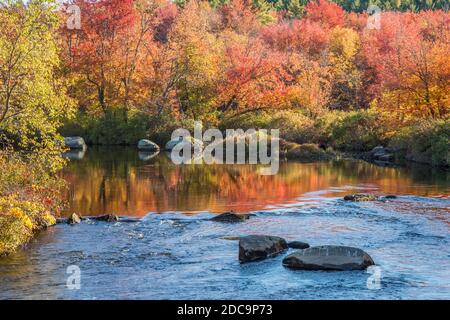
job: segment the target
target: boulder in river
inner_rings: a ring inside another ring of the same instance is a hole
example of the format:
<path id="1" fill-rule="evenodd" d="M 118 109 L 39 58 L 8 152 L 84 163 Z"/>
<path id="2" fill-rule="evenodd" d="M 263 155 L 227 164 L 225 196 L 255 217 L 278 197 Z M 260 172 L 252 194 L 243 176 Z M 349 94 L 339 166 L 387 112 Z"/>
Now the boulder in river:
<path id="1" fill-rule="evenodd" d="M 274 236 L 260 235 L 249 235 L 251 236 L 240 237 L 239 242 L 239 259 L 240 263 L 244 263 L 249 262 L 266 259 L 267 258 L 272 257 L 284 251 L 288 248 L 286 241 L 282 238 Z"/>
<path id="2" fill-rule="evenodd" d="M 386 162 L 388 163 L 393 161 L 395 157 L 393 152 L 391 149 L 383 147 L 384 146 L 378 146 L 376 147 L 370 151 L 369 156 L 372 161 L 377 161 Z"/>
<path id="3" fill-rule="evenodd" d="M 221 222 L 235 223 L 236 222 L 242 222 L 249 219 L 250 215 L 248 214 L 241 214 L 235 213 L 232 211 L 230 212 L 228 212 L 220 214 L 212 218 L 211 220 Z"/>
<path id="4" fill-rule="evenodd" d="M 74 213 L 67 219 L 67 223 L 71 225 L 77 224 L 81 223 L 81 217 L 80 217 L 75 213 Z"/>
<path id="5" fill-rule="evenodd" d="M 283 266 L 294 269 L 309 270 L 327 270 L 334 271 L 363 270 L 372 265 L 375 265 L 373 259 L 365 252 L 359 248 L 340 246 L 325 245 L 323 246 L 312 247 L 304 250 L 297 251 L 287 256 L 283 260 Z"/>
<path id="6" fill-rule="evenodd" d="M 292 241 L 287 243 L 289 248 L 298 249 L 305 249 L 310 247 L 311 246 L 307 243 L 299 241 Z"/>
<path id="7" fill-rule="evenodd" d="M 86 144 L 83 138 L 81 137 L 66 137 L 65 136 L 64 141 L 65 146 L 71 149 L 79 149 L 83 150 L 87 148 Z"/>
<path id="8" fill-rule="evenodd" d="M 98 221 L 111 222 L 117 222 L 119 221 L 119 217 L 115 215 L 111 214 L 109 214 L 105 215 L 92 217 L 89 218 L 92 220 Z"/>
<path id="9" fill-rule="evenodd" d="M 155 143 L 149 140 L 145 139 L 141 139 L 138 143 L 138 149 L 144 151 L 151 151 L 149 152 L 159 151 L 159 146 Z"/>
<path id="10" fill-rule="evenodd" d="M 165 146 L 165 150 L 171 151 L 175 146 L 181 143 L 190 145 L 192 149 L 193 148 L 199 148 L 202 146 L 202 142 L 197 140 L 192 137 L 188 136 L 189 137 L 179 137 L 175 139 L 173 139 L 167 142 Z"/>
<path id="11" fill-rule="evenodd" d="M 379 200 L 379 197 L 375 195 L 367 194 L 350 194 L 352 195 L 348 195 L 344 196 L 344 200 L 347 201 L 372 201 Z"/>

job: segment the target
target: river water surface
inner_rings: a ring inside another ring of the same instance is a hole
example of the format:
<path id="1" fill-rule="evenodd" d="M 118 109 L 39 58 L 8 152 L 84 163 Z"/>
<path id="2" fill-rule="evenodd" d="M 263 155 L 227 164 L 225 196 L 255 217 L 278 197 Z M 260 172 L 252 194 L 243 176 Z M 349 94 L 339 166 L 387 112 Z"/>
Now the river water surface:
<path id="1" fill-rule="evenodd" d="M 164 153 L 153 157 L 128 148 L 90 148 L 81 160 L 73 159 L 63 174 L 70 184 L 69 205 L 65 215 L 75 212 L 87 216 L 109 213 L 131 217 L 135 222 L 110 223 L 87 221 L 75 226 L 60 224 L 42 233 L 24 249 L 8 257 L 0 259 L 0 299 L 332 299 L 450 299 L 450 196 L 450 173 L 421 167 L 405 168 L 385 168 L 359 161 L 346 160 L 306 164 L 293 162 L 280 163 L 280 172 L 274 176 L 258 176 L 256 167 L 249 165 L 173 165 Z M 281 266 L 283 255 L 256 263 L 240 265 L 238 261 L 238 243 L 223 238 L 250 234 L 267 234 L 307 242 L 313 245 L 334 244 L 360 247 L 372 256 L 381 272 L 380 289 L 368 289 L 367 281 L 371 274 L 364 271 L 334 272 L 292 271 Z M 207 220 L 216 214 L 227 210 L 255 213 L 251 220 L 238 224 L 225 224 Z M 398 200 L 350 203 L 342 200 L 343 195 L 356 192 L 399 195 Z M 68 266 L 76 266 L 81 270 L 80 289 L 67 288 Z"/>

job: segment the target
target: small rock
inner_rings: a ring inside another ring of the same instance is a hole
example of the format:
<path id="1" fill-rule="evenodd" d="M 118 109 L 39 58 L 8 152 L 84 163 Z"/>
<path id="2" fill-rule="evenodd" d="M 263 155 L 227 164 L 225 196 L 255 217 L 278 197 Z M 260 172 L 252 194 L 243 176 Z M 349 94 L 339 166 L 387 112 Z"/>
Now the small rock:
<path id="1" fill-rule="evenodd" d="M 310 247 L 311 246 L 307 243 L 299 241 L 292 241 L 287 243 L 289 248 L 298 249 L 305 249 Z"/>
<path id="2" fill-rule="evenodd" d="M 384 196 L 384 199 L 391 200 L 391 199 L 395 199 L 399 198 L 395 195 L 388 195 Z"/>
<path id="3" fill-rule="evenodd" d="M 99 221 L 112 222 L 117 222 L 119 221 L 119 217 L 115 215 L 109 214 L 105 215 L 93 217 L 90 217 L 91 220 Z"/>
<path id="4" fill-rule="evenodd" d="M 283 266 L 294 269 L 311 270 L 334 270 L 338 271 L 359 270 L 363 270 L 372 265 L 375 265 L 373 259 L 364 251 L 358 248 L 342 246 L 334 246 L 327 245 L 323 246 L 313 247 L 307 249 L 295 252 L 287 256 L 283 260 Z"/>
<path id="5" fill-rule="evenodd" d="M 231 211 L 232 212 L 228 212 L 220 214 L 212 218 L 211 220 L 221 222 L 230 222 L 228 223 L 242 222 L 249 219 L 250 215 L 248 214 L 238 214 Z"/>
<path id="6" fill-rule="evenodd" d="M 73 213 L 67 220 L 67 223 L 71 225 L 77 224 L 81 223 L 81 219 L 77 214 Z"/>
<path id="7" fill-rule="evenodd" d="M 141 139 L 138 143 L 138 148 L 139 150 L 152 151 L 157 151 L 160 149 L 158 145 L 155 143 L 149 140 L 145 139 Z"/>
<path id="8" fill-rule="evenodd" d="M 287 249 L 288 245 L 284 239 L 279 237 L 262 235 L 249 235 L 251 236 L 240 237 L 239 242 L 239 259 L 240 263 L 250 262 L 265 259 L 269 257 L 272 257 Z"/>
<path id="9" fill-rule="evenodd" d="M 236 241 L 240 239 L 240 237 L 232 236 L 228 236 L 221 238 L 224 240 L 232 241 Z"/>
<path id="10" fill-rule="evenodd" d="M 379 197 L 374 195 L 366 194 L 350 194 L 352 195 L 348 195 L 344 196 L 344 200 L 347 201 L 372 201 L 379 200 Z"/>

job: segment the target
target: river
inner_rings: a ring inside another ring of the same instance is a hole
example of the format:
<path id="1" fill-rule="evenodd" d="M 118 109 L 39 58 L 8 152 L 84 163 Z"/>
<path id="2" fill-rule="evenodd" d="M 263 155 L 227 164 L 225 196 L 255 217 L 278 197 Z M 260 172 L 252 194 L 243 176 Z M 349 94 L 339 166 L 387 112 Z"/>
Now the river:
<path id="1" fill-rule="evenodd" d="M 112 223 L 87 221 L 75 226 L 60 224 L 40 234 L 23 250 L 0 260 L 0 299 L 450 299 L 450 249 L 449 222 L 450 214 L 450 173 L 426 167 L 386 168 L 360 161 L 345 160 L 313 163 L 282 162 L 276 176 L 261 176 L 254 165 L 173 165 L 164 153 L 152 157 L 147 154 L 139 154 L 134 148 L 90 148 L 81 160 L 73 159 L 63 173 L 70 186 L 68 197 L 69 205 L 64 215 L 74 212 L 87 216 L 111 213 L 132 218 L 137 221 Z M 301 240 L 313 245 L 331 244 L 355 246 L 363 249 L 371 255 L 380 270 L 380 288 L 375 290 L 366 285 L 371 274 L 364 271 L 338 272 L 292 271 L 280 265 L 284 254 L 264 261 L 241 265 L 238 261 L 238 243 L 223 238 L 250 234 L 265 234 L 281 236 L 288 240 Z M 254 213 L 250 220 L 237 224 L 225 224 L 208 220 L 216 213 L 229 210 Z M 368 202 L 344 202 L 342 196 L 354 192 L 399 195 L 395 200 Z M 80 269 L 79 290 L 67 286 L 69 265 Z"/>

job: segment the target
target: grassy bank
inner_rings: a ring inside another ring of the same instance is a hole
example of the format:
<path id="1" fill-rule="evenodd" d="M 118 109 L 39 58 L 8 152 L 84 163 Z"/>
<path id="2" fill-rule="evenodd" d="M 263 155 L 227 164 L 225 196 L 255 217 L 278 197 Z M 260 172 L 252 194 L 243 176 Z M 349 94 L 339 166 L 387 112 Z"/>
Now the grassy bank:
<path id="1" fill-rule="evenodd" d="M 56 223 L 55 217 L 61 210 L 63 206 L 63 194 L 65 187 L 65 182 L 57 175 L 57 171 L 61 164 L 61 160 L 44 153 L 23 154 L 11 151 L 0 151 L 0 256 L 14 252 L 18 248 L 28 242 L 35 233 Z"/>

